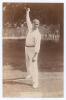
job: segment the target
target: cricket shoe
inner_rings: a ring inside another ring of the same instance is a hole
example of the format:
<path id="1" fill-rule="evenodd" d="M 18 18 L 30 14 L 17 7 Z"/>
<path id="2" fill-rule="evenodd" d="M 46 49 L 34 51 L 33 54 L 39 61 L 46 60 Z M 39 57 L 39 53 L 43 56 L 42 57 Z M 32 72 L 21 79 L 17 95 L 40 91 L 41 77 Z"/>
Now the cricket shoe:
<path id="1" fill-rule="evenodd" d="M 26 79 L 30 79 L 31 77 L 31 75 L 28 75 L 24 78 Z"/>
<path id="2" fill-rule="evenodd" d="M 34 89 L 38 88 L 38 83 L 34 83 L 33 86 L 33 88 L 36 88 Z"/>

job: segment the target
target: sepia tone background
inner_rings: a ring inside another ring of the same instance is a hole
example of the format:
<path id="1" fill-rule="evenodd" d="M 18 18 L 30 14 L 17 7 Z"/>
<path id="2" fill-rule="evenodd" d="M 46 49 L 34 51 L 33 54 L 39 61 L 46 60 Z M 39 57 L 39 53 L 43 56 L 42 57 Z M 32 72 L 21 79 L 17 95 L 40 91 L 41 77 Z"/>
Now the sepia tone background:
<path id="1" fill-rule="evenodd" d="M 4 96 L 12 96 L 31 97 L 63 97 L 63 71 L 64 67 L 63 58 L 63 36 L 64 34 L 63 30 L 64 24 L 63 20 L 64 10 L 64 5 L 61 3 L 56 3 L 58 4 L 52 3 L 42 3 L 21 3 L 3 3 L 3 61 L 4 69 L 3 67 L 4 89 Z M 39 89 L 35 90 L 32 89 L 30 82 L 32 80 L 27 80 L 27 82 L 23 79 L 26 74 L 25 55 L 25 39 L 27 31 L 26 21 L 25 19 L 26 15 L 25 8 L 26 8 L 30 6 L 31 10 L 30 14 L 31 22 L 34 18 L 38 18 L 40 21 L 40 25 L 39 29 L 41 33 L 42 38 L 41 42 L 41 46 L 39 56 L 38 62 L 40 77 L 40 85 Z M 50 33 L 51 37 L 48 39 Z M 49 84 L 52 84 L 50 87 Z M 29 94 L 33 93 L 32 94 L 32 95 Z M 12 88 L 13 86 L 13 90 Z M 18 90 L 18 94 L 17 92 Z M 24 90 L 24 94 L 23 92 Z"/>

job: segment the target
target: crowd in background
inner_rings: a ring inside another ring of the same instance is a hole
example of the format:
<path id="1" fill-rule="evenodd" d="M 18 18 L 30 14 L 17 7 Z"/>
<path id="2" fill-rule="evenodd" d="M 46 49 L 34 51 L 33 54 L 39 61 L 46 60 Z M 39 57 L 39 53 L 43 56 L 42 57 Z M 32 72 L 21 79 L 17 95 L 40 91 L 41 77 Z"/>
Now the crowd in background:
<path id="1" fill-rule="evenodd" d="M 25 38 L 27 34 L 27 26 L 25 21 L 22 25 L 22 23 L 20 24 L 14 23 L 12 26 L 10 23 L 6 23 L 3 27 L 3 37 L 20 37 Z M 49 24 L 51 25 L 40 25 L 39 29 L 41 33 L 42 39 L 43 40 L 48 40 L 59 41 L 60 37 L 60 25 L 59 24 L 57 25 Z"/>

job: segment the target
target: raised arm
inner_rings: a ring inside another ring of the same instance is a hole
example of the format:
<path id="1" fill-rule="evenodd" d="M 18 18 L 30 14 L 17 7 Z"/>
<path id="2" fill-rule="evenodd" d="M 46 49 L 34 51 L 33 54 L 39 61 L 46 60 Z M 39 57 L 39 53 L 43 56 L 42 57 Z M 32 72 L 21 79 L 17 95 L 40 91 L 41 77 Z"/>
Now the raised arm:
<path id="1" fill-rule="evenodd" d="M 29 32 L 32 28 L 32 23 L 31 23 L 29 14 L 30 12 L 30 8 L 27 8 L 26 13 L 26 20 Z"/>

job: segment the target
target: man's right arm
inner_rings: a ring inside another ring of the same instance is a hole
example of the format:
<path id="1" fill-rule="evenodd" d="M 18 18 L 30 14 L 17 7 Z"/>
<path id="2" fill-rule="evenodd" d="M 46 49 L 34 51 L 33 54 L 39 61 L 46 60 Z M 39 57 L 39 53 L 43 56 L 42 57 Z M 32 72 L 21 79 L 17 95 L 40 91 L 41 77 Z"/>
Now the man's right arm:
<path id="1" fill-rule="evenodd" d="M 30 8 L 27 8 L 26 13 L 26 20 L 29 32 L 32 28 L 32 23 L 31 23 L 29 14 L 30 12 Z"/>

